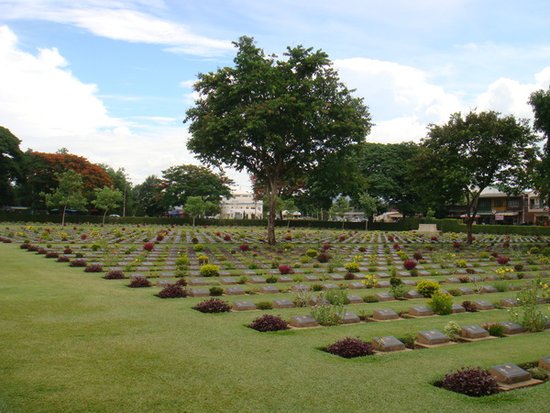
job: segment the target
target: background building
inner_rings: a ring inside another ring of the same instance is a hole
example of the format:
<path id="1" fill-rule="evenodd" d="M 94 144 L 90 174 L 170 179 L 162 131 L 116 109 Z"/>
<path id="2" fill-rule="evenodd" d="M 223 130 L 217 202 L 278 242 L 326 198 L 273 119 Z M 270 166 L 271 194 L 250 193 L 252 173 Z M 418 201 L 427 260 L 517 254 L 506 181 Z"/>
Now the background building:
<path id="1" fill-rule="evenodd" d="M 221 207 L 220 218 L 225 219 L 261 219 L 263 216 L 263 202 L 260 200 L 255 200 L 252 192 L 248 192 L 240 190 L 232 192 L 232 198 L 223 198 L 220 205 Z"/>

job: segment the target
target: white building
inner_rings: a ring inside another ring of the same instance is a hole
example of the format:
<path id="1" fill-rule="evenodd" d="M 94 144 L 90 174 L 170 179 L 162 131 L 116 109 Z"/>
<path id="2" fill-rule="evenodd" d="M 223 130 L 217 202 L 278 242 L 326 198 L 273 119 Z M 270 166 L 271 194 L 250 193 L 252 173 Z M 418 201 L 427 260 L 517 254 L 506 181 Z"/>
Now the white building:
<path id="1" fill-rule="evenodd" d="M 261 219 L 263 216 L 263 201 L 254 199 L 253 193 L 240 190 L 232 192 L 232 198 L 223 198 L 220 205 L 221 207 L 220 218 L 225 219 Z"/>

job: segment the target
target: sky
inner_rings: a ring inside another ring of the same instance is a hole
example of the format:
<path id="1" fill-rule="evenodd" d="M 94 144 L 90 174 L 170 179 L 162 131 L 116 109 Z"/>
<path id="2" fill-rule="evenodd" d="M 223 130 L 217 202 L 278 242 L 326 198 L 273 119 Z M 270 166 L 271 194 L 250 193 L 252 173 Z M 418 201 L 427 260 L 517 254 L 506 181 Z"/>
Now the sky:
<path id="1" fill-rule="evenodd" d="M 192 86 L 198 75 L 232 65 L 236 50 L 231 43 L 243 35 L 252 36 L 266 53 L 282 55 L 288 46 L 302 45 L 327 52 L 342 80 L 369 108 L 374 125 L 366 141 L 388 143 L 419 140 L 426 135 L 427 125 L 445 123 L 454 111 L 493 110 L 532 120 L 532 111 L 527 102 L 531 92 L 550 87 L 550 2 L 543 0 L 339 0 L 78 0 L 0 0 L 0 123 L 22 140 L 21 148 L 50 153 L 65 148 L 94 162 L 124 169 L 135 185 L 154 174 L 158 176 L 170 166 L 200 162 L 185 148 L 189 133 L 183 120 L 195 97 Z M 247 173 L 226 169 L 226 173 L 241 187 L 248 188 L 250 184 Z"/>

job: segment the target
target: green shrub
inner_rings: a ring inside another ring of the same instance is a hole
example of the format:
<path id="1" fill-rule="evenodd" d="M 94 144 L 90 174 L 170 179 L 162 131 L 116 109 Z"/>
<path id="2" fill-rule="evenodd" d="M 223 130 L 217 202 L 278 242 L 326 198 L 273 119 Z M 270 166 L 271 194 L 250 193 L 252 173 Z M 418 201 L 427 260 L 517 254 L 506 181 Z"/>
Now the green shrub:
<path id="1" fill-rule="evenodd" d="M 182 269 L 186 267 L 188 265 L 189 261 L 189 260 L 187 256 L 181 256 L 176 259 L 176 266 L 178 269 Z"/>
<path id="2" fill-rule="evenodd" d="M 317 291 L 322 291 L 323 288 L 322 285 L 318 284 L 313 284 L 311 287 L 312 291 L 319 292 Z"/>
<path id="3" fill-rule="evenodd" d="M 401 341 L 407 348 L 412 349 L 415 347 L 416 334 L 412 333 L 407 333 L 399 337 L 397 337 L 399 341 Z"/>
<path id="4" fill-rule="evenodd" d="M 313 249 L 308 249 L 305 253 L 305 255 L 311 258 L 313 258 L 317 257 L 318 253 L 317 250 Z"/>
<path id="5" fill-rule="evenodd" d="M 374 303 L 379 301 L 377 297 L 374 295 L 367 295 L 363 296 L 363 301 L 366 303 Z"/>
<path id="6" fill-rule="evenodd" d="M 205 264 L 200 267 L 200 275 L 204 277 L 210 277 L 219 276 L 219 270 L 220 270 L 219 266 L 212 264 Z"/>
<path id="7" fill-rule="evenodd" d="M 311 262 L 312 260 L 312 258 L 308 256 L 303 256 L 301 257 L 300 258 L 300 263 L 305 264 L 307 264 Z"/>
<path id="8" fill-rule="evenodd" d="M 499 337 L 503 337 L 504 335 L 504 328 L 501 324 L 495 323 L 487 323 L 482 326 L 489 332 L 490 336 Z"/>
<path id="9" fill-rule="evenodd" d="M 260 302 L 256 303 L 256 307 L 260 310 L 271 310 L 273 307 L 271 302 L 267 301 L 262 301 L 264 302 Z"/>
<path id="10" fill-rule="evenodd" d="M 199 243 L 198 243 L 194 245 L 193 244 L 193 249 L 195 252 L 199 252 L 204 250 L 204 245 Z"/>
<path id="11" fill-rule="evenodd" d="M 539 367 L 532 367 L 534 368 L 529 368 L 528 371 L 531 375 L 533 379 L 545 381 L 549 379 L 550 377 L 550 373 L 544 369 Z"/>
<path id="12" fill-rule="evenodd" d="M 528 331 L 535 332 L 544 330 L 547 317 L 541 310 L 539 307 L 539 298 L 542 297 L 542 282 L 540 278 L 534 280 L 524 289 L 517 294 L 517 299 L 518 305 L 510 309 L 509 310 L 513 321 L 525 327 Z"/>
<path id="13" fill-rule="evenodd" d="M 448 291 L 450 295 L 454 296 L 458 296 L 462 295 L 462 293 L 459 289 L 453 288 L 454 289 L 449 289 Z"/>
<path id="14" fill-rule="evenodd" d="M 207 255 L 201 254 L 197 256 L 197 258 L 200 265 L 208 264 L 209 260 L 209 257 Z"/>
<path id="15" fill-rule="evenodd" d="M 392 294 L 395 299 L 399 299 L 403 298 L 405 294 L 409 291 L 409 287 L 407 285 L 403 284 L 397 284 L 399 285 L 392 286 L 390 289 L 390 294 Z"/>
<path id="16" fill-rule="evenodd" d="M 417 285 L 416 288 L 419 293 L 425 297 L 429 298 L 430 297 L 436 292 L 440 290 L 440 284 L 436 281 L 425 280 L 421 280 Z"/>
<path id="17" fill-rule="evenodd" d="M 509 290 L 509 286 L 507 283 L 503 282 L 496 282 L 498 283 L 494 283 L 493 285 L 498 292 L 505 292 Z"/>
<path id="18" fill-rule="evenodd" d="M 211 296 L 219 296 L 223 295 L 224 290 L 223 289 L 223 288 L 216 286 L 209 288 L 210 297 Z"/>
<path id="19" fill-rule="evenodd" d="M 343 316 L 344 310 L 343 306 L 326 304 L 320 304 L 312 307 L 311 312 L 312 317 L 321 325 L 326 326 L 331 326 L 339 324 Z"/>
<path id="20" fill-rule="evenodd" d="M 353 261 L 349 263 L 346 263 L 345 265 L 345 269 L 349 272 L 353 273 L 354 272 L 359 272 L 359 263 Z"/>
<path id="21" fill-rule="evenodd" d="M 428 302 L 428 304 L 434 313 L 440 315 L 447 315 L 452 313 L 452 308 L 453 300 L 451 294 L 442 294 L 438 291 L 436 291 Z"/>
<path id="22" fill-rule="evenodd" d="M 320 298 L 323 299 L 323 298 L 329 303 L 333 305 L 339 306 L 343 306 L 344 305 L 349 304 L 349 300 L 345 291 L 344 290 L 340 290 L 332 289 L 334 290 L 329 290 L 324 293 Z"/>
<path id="23" fill-rule="evenodd" d="M 457 322 L 453 321 L 449 321 L 445 326 L 443 329 L 444 333 L 453 341 L 457 341 L 460 337 L 462 328 Z"/>
<path id="24" fill-rule="evenodd" d="M 268 277 L 267 277 L 265 281 L 267 283 L 272 284 L 277 283 L 278 279 L 279 278 L 273 275 L 272 275 Z"/>

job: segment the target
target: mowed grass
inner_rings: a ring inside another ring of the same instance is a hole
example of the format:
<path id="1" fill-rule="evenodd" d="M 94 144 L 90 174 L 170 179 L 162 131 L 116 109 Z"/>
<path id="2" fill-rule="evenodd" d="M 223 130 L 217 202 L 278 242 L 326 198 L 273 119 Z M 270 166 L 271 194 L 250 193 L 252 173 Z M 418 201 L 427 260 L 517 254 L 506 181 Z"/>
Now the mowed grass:
<path id="1" fill-rule="evenodd" d="M 535 360 L 550 353 L 550 332 L 538 333 L 452 346 L 347 360 L 323 352 L 319 348 L 346 336 L 358 336 L 367 340 L 378 335 L 400 335 L 425 329 L 442 328 L 451 318 L 465 324 L 509 319 L 505 310 L 381 323 L 374 323 L 274 333 L 258 333 L 244 326 L 262 312 L 249 312 L 214 315 L 202 314 L 190 309 L 200 298 L 162 300 L 154 296 L 155 289 L 128 289 L 126 281 L 110 281 L 21 250 L 14 244 L 0 244 L 0 412 L 409 412 L 545 412 L 550 407 L 550 384 L 477 399 L 435 388 L 431 383 L 445 373 L 463 366 L 490 366 L 507 362 L 517 363 Z M 378 303 L 365 308 L 392 307 Z M 282 315 L 298 314 L 287 310 Z"/>

